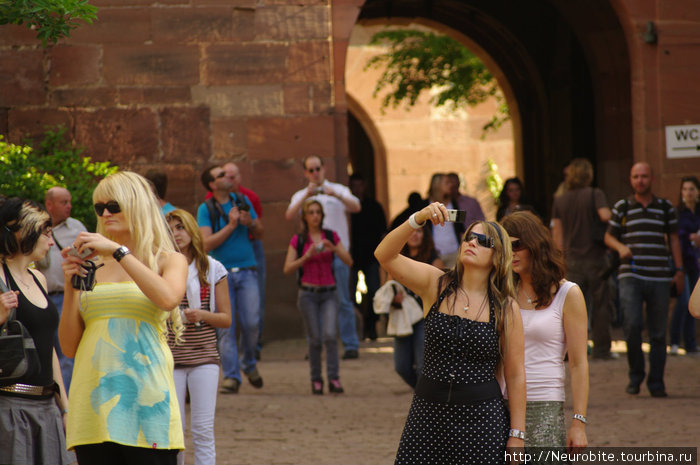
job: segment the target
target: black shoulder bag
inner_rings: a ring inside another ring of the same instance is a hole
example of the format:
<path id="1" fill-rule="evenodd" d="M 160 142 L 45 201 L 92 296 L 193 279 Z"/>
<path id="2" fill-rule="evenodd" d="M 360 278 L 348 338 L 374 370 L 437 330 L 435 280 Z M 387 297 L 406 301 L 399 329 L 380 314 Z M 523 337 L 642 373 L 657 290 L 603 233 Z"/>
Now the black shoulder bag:
<path id="1" fill-rule="evenodd" d="M 14 384 L 23 377 L 33 376 L 41 371 L 39 356 L 33 338 L 21 322 L 15 318 L 16 308 L 13 308 L 4 324 L 0 328 L 0 387 Z M 0 280 L 0 292 L 4 293 L 9 291 L 5 283 Z"/>

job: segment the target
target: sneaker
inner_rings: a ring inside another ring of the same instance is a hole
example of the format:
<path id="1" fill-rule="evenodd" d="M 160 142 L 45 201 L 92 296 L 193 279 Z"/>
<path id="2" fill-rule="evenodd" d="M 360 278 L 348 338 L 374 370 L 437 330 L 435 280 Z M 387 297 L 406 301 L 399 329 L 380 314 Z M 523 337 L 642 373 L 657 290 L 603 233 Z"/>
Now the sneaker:
<path id="1" fill-rule="evenodd" d="M 221 385 L 220 392 L 221 393 L 237 394 L 240 386 L 240 382 L 236 379 L 230 378 L 224 378 Z"/>
<path id="2" fill-rule="evenodd" d="M 638 384 L 631 383 L 630 382 L 626 388 L 626 393 L 633 395 L 635 395 L 639 394 L 640 390 L 640 388 Z"/>
<path id="3" fill-rule="evenodd" d="M 344 393 L 344 390 L 339 380 L 340 379 L 332 379 L 334 380 L 329 380 L 329 392 L 332 393 L 338 393 L 336 394 Z"/>
<path id="4" fill-rule="evenodd" d="M 247 378 L 251 385 L 257 389 L 262 388 L 263 386 L 263 380 L 258 371 L 257 368 L 256 368 L 251 371 L 252 372 L 246 373 Z"/>
<path id="5" fill-rule="evenodd" d="M 663 398 L 668 397 L 668 395 L 664 389 L 659 389 L 661 390 L 656 390 L 650 391 L 651 396 L 657 398 Z"/>
<path id="6" fill-rule="evenodd" d="M 312 383 L 312 394 L 315 395 L 323 395 L 323 381 L 321 380 L 312 380 L 311 385 Z"/>
<path id="7" fill-rule="evenodd" d="M 670 355 L 674 355 L 674 356 L 679 354 L 679 345 L 675 344 L 673 344 L 670 346 L 669 353 Z"/>
<path id="8" fill-rule="evenodd" d="M 346 350 L 343 355 L 342 358 L 344 360 L 352 359 L 356 359 L 359 358 L 359 354 L 357 350 Z"/>

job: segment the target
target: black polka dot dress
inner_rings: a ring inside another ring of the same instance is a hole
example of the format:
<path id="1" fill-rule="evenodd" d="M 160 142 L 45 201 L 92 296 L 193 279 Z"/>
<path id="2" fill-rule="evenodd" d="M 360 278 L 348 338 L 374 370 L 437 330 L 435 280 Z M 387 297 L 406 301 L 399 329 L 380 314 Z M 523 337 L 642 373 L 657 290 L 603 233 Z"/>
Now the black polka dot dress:
<path id="1" fill-rule="evenodd" d="M 400 442 L 395 464 L 476 465 L 503 464 L 505 447 L 509 428 L 509 416 L 505 402 L 501 396 L 469 405 L 428 401 L 415 393 Z M 457 315 L 450 315 L 437 311 L 447 292 L 445 290 L 431 308 L 425 320 L 425 347 L 423 376 L 442 383 L 449 383 L 452 378 L 455 384 L 475 384 L 493 380 L 496 366 L 500 357 L 493 304 L 490 305 L 490 316 L 488 322 L 473 321 Z"/>

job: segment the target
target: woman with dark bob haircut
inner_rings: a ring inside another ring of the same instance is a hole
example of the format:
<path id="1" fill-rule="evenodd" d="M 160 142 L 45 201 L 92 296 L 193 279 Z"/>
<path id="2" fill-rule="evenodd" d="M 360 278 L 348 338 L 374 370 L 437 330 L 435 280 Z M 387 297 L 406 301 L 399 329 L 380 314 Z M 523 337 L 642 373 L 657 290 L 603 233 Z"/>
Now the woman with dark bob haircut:
<path id="1" fill-rule="evenodd" d="M 0 199 L 0 255 L 2 259 L 0 278 L 9 291 L 0 294 L 0 326 L 10 317 L 11 310 L 15 309 L 15 318 L 23 324 L 31 335 L 39 357 L 40 369 L 34 373 L 29 373 L 9 385 L 3 384 L 0 388 L 0 463 L 10 463 L 18 465 L 41 463 L 66 464 L 76 461 L 73 454 L 67 452 L 62 418 L 67 411 L 67 399 L 53 342 L 59 321 L 58 311 L 47 295 L 45 276 L 28 265 L 44 258 L 53 244 L 50 216 L 35 202 L 18 198 Z"/>
<path id="2" fill-rule="evenodd" d="M 587 439 L 585 431 L 589 384 L 588 379 L 587 344 L 587 315 L 584 297 L 580 289 L 575 283 L 565 280 L 565 266 L 562 253 L 555 246 L 549 231 L 536 216 L 529 212 L 515 212 L 503 218 L 502 223 L 512 240 L 513 258 L 513 269 L 525 338 L 525 369 L 527 380 L 526 447 L 567 447 L 577 450 L 586 447 Z M 565 427 L 563 408 L 565 397 L 565 377 L 564 356 L 568 352 L 574 415 L 567 433 Z"/>
<path id="3" fill-rule="evenodd" d="M 397 454 L 395 464 L 431 463 L 446 464 L 486 464 L 503 463 L 505 447 L 522 447 L 525 434 L 525 376 L 523 362 L 523 333 L 517 305 L 513 299 L 512 256 L 510 242 L 504 229 L 498 223 L 481 221 L 471 224 L 460 243 L 454 268 L 446 273 L 434 266 L 414 260 L 400 253 L 411 234 L 430 220 L 435 227 L 443 227 L 448 217 L 444 204 L 434 202 L 411 216 L 406 222 L 388 234 L 376 249 L 375 255 L 382 266 L 398 282 L 410 289 L 422 299 L 425 319 L 425 349 L 423 370 L 416 384 L 415 392 Z M 504 401 L 497 378 L 502 372 L 509 394 L 508 407 Z"/>

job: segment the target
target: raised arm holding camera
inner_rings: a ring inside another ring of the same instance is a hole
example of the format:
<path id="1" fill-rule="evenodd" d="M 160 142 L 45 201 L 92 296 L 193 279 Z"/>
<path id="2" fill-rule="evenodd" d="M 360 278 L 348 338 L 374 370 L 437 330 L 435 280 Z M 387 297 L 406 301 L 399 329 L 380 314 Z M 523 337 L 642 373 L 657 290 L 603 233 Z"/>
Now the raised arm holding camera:
<path id="1" fill-rule="evenodd" d="M 396 280 L 422 298 L 425 318 L 425 349 L 423 371 L 416 384 L 415 393 L 397 453 L 395 464 L 419 463 L 429 458 L 435 463 L 503 463 L 505 447 L 522 447 L 525 436 L 525 385 L 523 328 L 513 286 L 511 242 L 506 231 L 498 223 L 481 221 L 471 224 L 459 245 L 455 267 L 446 273 L 431 265 L 413 260 L 400 253 L 411 234 L 429 221 L 435 226 L 444 225 L 449 213 L 442 203 L 434 202 L 413 215 L 403 224 L 389 233 L 376 249 L 375 255 L 382 266 Z M 508 407 L 503 399 L 497 378 L 501 373 L 504 377 L 508 393 Z M 446 435 L 445 431 L 459 431 L 463 433 Z"/>

